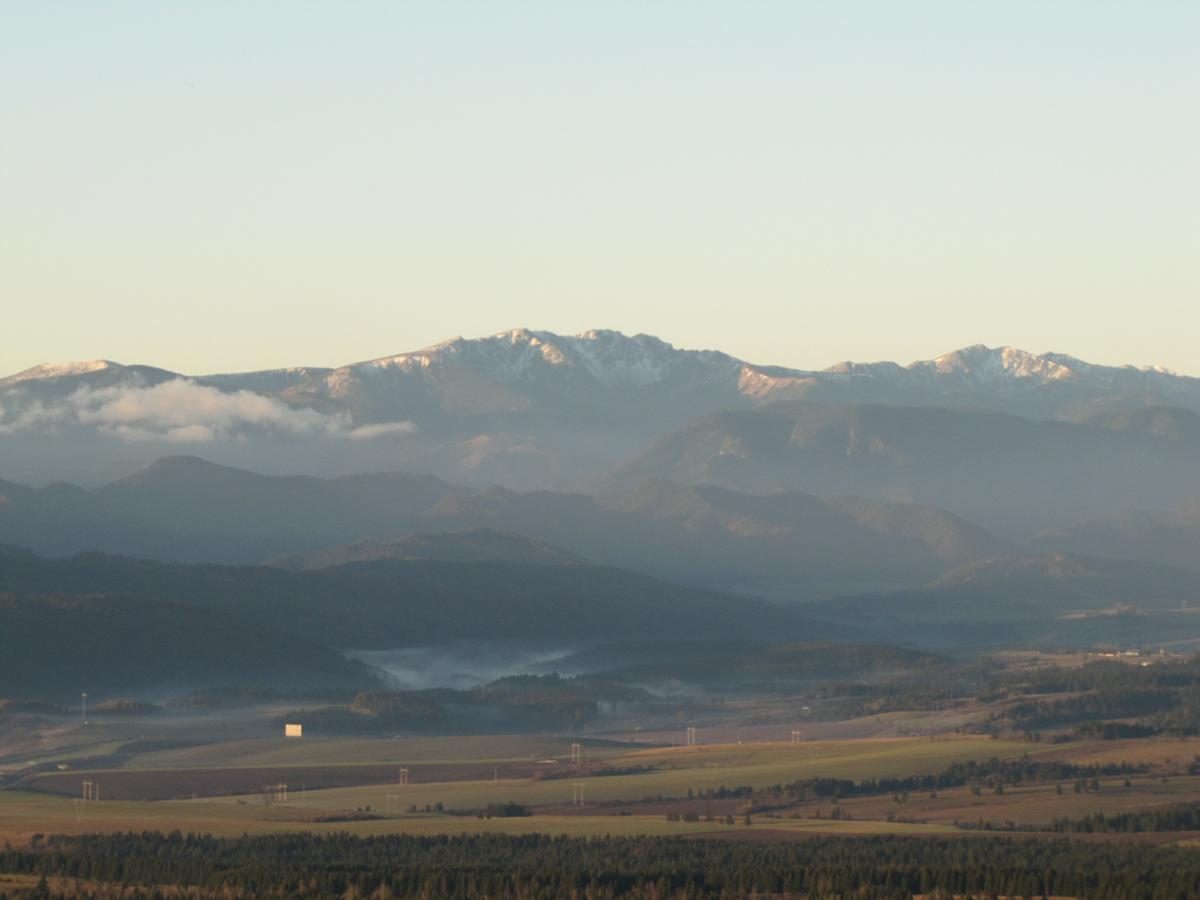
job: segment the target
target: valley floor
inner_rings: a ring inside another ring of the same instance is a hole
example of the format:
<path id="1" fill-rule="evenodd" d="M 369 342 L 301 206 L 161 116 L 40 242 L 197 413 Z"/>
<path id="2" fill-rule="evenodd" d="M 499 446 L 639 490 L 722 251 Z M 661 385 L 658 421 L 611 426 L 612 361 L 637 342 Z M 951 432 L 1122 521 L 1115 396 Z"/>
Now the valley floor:
<path id="1" fill-rule="evenodd" d="M 41 771 L 31 771 L 0 793 L 0 840 L 25 845 L 37 834 L 76 834 L 149 830 L 231 835 L 300 831 L 376 834 L 548 833 L 570 835 L 694 835 L 785 838 L 817 834 L 945 834 L 969 827 L 1047 826 L 1054 818 L 1157 808 L 1200 800 L 1200 777 L 1183 773 L 1200 748 L 1200 740 L 1143 740 L 1041 744 L 958 736 L 646 747 L 565 736 L 483 736 L 372 740 L 242 740 L 173 747 L 103 746 L 98 767 L 71 755 Z M 818 777 L 861 780 L 937 773 L 954 764 L 995 758 L 1095 764 L 1133 762 L 1145 770 L 1130 778 L 1101 778 L 1096 790 L 1077 793 L 1072 782 L 1017 784 L 1000 793 L 971 791 L 966 785 L 930 792 L 783 802 L 765 795 L 776 786 Z M 487 814 L 507 804 L 524 806 L 531 815 Z M 587 762 L 571 763 L 571 743 L 578 743 Z M 81 799 L 87 781 L 100 799 Z"/>

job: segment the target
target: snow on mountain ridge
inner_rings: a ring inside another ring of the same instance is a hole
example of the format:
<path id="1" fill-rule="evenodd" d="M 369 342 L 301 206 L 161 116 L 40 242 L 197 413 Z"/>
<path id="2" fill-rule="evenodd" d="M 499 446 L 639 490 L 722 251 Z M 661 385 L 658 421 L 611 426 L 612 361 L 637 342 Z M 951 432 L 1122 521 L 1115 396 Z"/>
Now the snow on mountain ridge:
<path id="1" fill-rule="evenodd" d="M 5 383 L 12 384 L 28 381 L 83 375 L 114 368 L 124 368 L 109 360 L 101 359 L 41 364 L 0 380 Z"/>
<path id="2" fill-rule="evenodd" d="M 686 350 L 650 335 L 595 329 L 572 335 L 518 328 L 471 340 L 460 336 L 417 350 L 329 369 L 300 367 L 196 377 L 196 381 L 225 390 L 246 389 L 269 394 L 306 385 L 331 398 L 347 397 L 361 379 L 371 380 L 390 371 L 433 379 L 454 367 L 514 388 L 542 377 L 582 377 L 610 390 L 640 389 L 668 382 L 680 387 L 727 383 L 745 398 L 758 402 L 779 397 L 800 396 L 817 387 L 874 383 L 905 391 L 937 389 L 935 385 L 1026 387 L 1073 381 L 1099 388 L 1126 390 L 1152 387 L 1170 394 L 1200 392 L 1200 379 L 1181 376 L 1161 367 L 1107 366 L 1091 364 L 1062 353 L 1035 354 L 1009 346 L 991 347 L 978 344 L 903 366 L 894 362 L 841 362 L 819 372 L 753 364 L 716 350 Z M 43 364 L 0 380 L 3 386 L 87 376 L 108 371 L 120 379 L 126 371 L 132 379 L 145 367 L 122 365 L 106 360 Z M 187 377 L 155 369 L 163 376 Z"/>
<path id="3" fill-rule="evenodd" d="M 418 350 L 356 364 L 350 368 L 398 369 L 409 372 L 420 369 L 431 370 L 447 364 L 461 365 L 510 382 L 534 376 L 543 365 L 585 372 L 607 388 L 639 388 L 662 381 L 682 362 L 691 361 L 721 369 L 723 374 L 734 373 L 741 362 L 718 351 L 681 350 L 656 337 L 643 334 L 629 336 L 617 331 L 594 329 L 570 336 L 519 328 L 476 339 L 455 338 Z"/>
<path id="4" fill-rule="evenodd" d="M 992 348 L 980 344 L 954 351 L 932 360 L 913 363 L 908 369 L 914 372 L 933 370 L 940 374 L 956 374 L 983 380 L 996 380 L 1008 378 L 1054 380 L 1072 377 L 1075 373 L 1073 368 L 1050 358 L 1007 346 Z"/>
<path id="5" fill-rule="evenodd" d="M 1070 355 L 1052 352 L 1037 354 L 1009 346 L 990 347 L 981 343 L 950 352 L 929 360 L 917 360 L 905 366 L 889 361 L 866 363 L 846 361 L 835 364 L 822 371 L 822 375 L 898 380 L 913 376 L 934 379 L 941 377 L 959 377 L 980 384 L 1013 382 L 1046 383 L 1085 378 L 1104 384 L 1111 384 L 1116 378 L 1141 375 L 1153 377 L 1160 376 L 1167 380 L 1196 381 L 1164 367 L 1107 366 L 1089 363 Z"/>

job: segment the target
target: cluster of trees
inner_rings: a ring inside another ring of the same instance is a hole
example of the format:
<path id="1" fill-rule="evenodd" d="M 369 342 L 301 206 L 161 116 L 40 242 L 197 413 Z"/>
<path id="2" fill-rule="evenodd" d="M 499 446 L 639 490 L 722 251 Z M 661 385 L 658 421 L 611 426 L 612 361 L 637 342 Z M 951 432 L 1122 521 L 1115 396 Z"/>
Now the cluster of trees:
<path id="1" fill-rule="evenodd" d="M 1200 654 L 1184 659 L 1155 660 L 1140 666 L 1115 660 L 1097 660 L 1077 668 L 1053 667 L 1031 671 L 997 675 L 991 688 L 980 695 L 984 699 L 1016 696 L 1029 698 L 1015 704 L 989 723 L 992 731 L 1021 731 L 1037 735 L 1039 729 L 1074 725 L 1074 736 L 1084 738 L 1119 739 L 1167 734 L 1191 736 L 1200 732 Z M 1040 694 L 1067 694 L 1071 696 L 1037 699 Z"/>
<path id="2" fill-rule="evenodd" d="M 1048 830 L 1060 833 L 1128 833 L 1151 832 L 1200 831 L 1200 803 L 1186 803 L 1160 809 L 1118 813 L 1110 815 L 1099 812 L 1079 818 L 1054 818 Z"/>
<path id="3" fill-rule="evenodd" d="M 801 799 L 829 799 L 913 792 L 931 792 L 941 789 L 971 785 L 997 786 L 1070 780 L 1094 780 L 1099 777 L 1127 776 L 1148 771 L 1147 764 L 1125 762 L 1081 765 L 1057 761 L 1040 761 L 1028 759 L 999 759 L 994 757 L 984 762 L 970 761 L 953 763 L 941 772 L 921 775 L 860 780 L 814 777 L 775 787 L 773 793 Z"/>
<path id="4" fill-rule="evenodd" d="M 1026 700 L 1009 707 L 1003 714 L 992 719 L 993 725 L 1003 728 L 1028 731 L 1080 722 L 1095 722 L 1099 720 L 1145 716 L 1173 709 L 1179 703 L 1179 691 L 1159 688 L 1141 689 L 1114 688 L 1098 691 L 1092 691 L 1050 700 Z"/>
<path id="5" fill-rule="evenodd" d="M 995 691 L 994 679 L 998 668 L 993 662 L 961 664 L 948 659 L 933 658 L 907 671 L 896 672 L 890 677 L 837 682 L 820 687 L 810 696 L 820 704 L 822 719 L 838 719 L 874 715 L 901 710 L 939 710 L 954 706 L 965 700 Z"/>
<path id="6" fill-rule="evenodd" d="M 906 665 L 894 665 L 891 676 L 867 680 L 849 680 L 820 685 L 809 696 L 823 719 L 834 719 L 877 714 L 898 710 L 938 710 L 974 697 L 984 702 L 1027 697 L 988 723 L 992 732 L 1019 731 L 1033 736 L 1041 729 L 1084 723 L 1110 724 L 1103 720 L 1139 717 L 1137 736 L 1159 734 L 1193 735 L 1200 732 L 1200 654 L 1184 659 L 1155 660 L 1148 666 L 1107 659 L 1072 668 L 1054 666 L 1036 670 L 1012 672 L 988 662 L 963 665 L 941 657 L 913 658 Z M 1042 694 L 1073 694 L 1077 696 L 1037 699 Z M 1114 730 L 1113 736 L 1127 736 Z"/>
<path id="7" fill-rule="evenodd" d="M 1052 666 L 1033 670 L 1007 673 L 996 678 L 996 686 L 1010 693 L 1061 693 L 1125 691 L 1141 689 L 1200 687 L 1200 653 L 1187 658 L 1154 660 L 1151 665 L 1141 666 L 1110 659 L 1095 660 L 1079 667 Z"/>
<path id="8" fill-rule="evenodd" d="M 1117 833 L 1123 834 L 1159 832 L 1191 832 L 1200 830 L 1200 803 L 1182 803 L 1163 809 L 1124 812 L 1110 815 L 1100 811 L 1078 818 L 1056 817 L 1046 826 L 1008 822 L 1000 824 L 980 819 L 977 823 L 963 822 L 958 827 L 988 831 L 1029 832 L 1049 832 L 1063 834 Z M 1083 791 L 1099 789 L 1095 784 L 1082 787 Z M 1075 786 L 1076 793 L 1081 792 L 1081 784 Z"/>
<path id="9" fill-rule="evenodd" d="M 1117 740 L 1152 737 L 1159 733 L 1159 730 L 1151 726 L 1124 722 L 1098 721 L 1081 723 L 1073 729 L 1071 734 L 1074 738 L 1089 740 Z"/>
<path id="10" fill-rule="evenodd" d="M 695 811 L 687 811 L 682 814 L 676 811 L 669 811 L 666 815 L 666 822 L 686 822 L 693 823 L 702 821 L 701 815 Z M 703 816 L 703 821 L 710 822 L 719 822 L 725 825 L 735 825 L 735 817 L 731 814 L 726 814 L 722 816 L 715 816 L 710 813 Z M 743 822 L 747 825 L 751 824 L 751 817 L 749 812 L 744 814 Z"/>
<path id="11" fill-rule="evenodd" d="M 793 893 L 813 897 L 893 898 L 940 892 L 954 895 L 1079 896 L 1128 900 L 1190 897 L 1200 893 L 1200 857 L 1185 849 L 1139 845 L 1099 845 L 1062 839 L 861 837 L 845 838 L 816 837 L 802 842 L 739 842 L 637 837 L 570 838 L 541 835 L 397 836 L 376 837 L 300 834 L 229 839 L 148 833 L 55 838 L 25 850 L 0 850 L 0 872 L 50 876 L 128 886 L 193 886 L 209 895 L 269 895 L 308 897 L 368 896 L 465 898 L 482 896 L 695 897 Z"/>

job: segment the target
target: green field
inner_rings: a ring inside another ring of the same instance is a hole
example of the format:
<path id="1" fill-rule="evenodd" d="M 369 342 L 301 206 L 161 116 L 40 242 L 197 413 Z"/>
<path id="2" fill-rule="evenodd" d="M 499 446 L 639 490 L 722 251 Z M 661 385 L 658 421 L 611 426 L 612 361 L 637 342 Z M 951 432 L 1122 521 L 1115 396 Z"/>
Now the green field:
<path id="1" fill-rule="evenodd" d="M 32 834 L 152 829 L 232 835 L 296 830 L 347 831 L 362 833 L 548 832 L 577 835 L 608 834 L 670 834 L 751 829 L 791 832 L 935 832 L 953 829 L 948 824 L 908 825 L 878 821 L 755 818 L 751 826 L 666 821 L 664 815 L 619 815 L 614 803 L 678 797 L 723 786 L 761 788 L 815 776 L 859 779 L 936 772 L 953 762 L 1011 756 L 1044 749 L 1030 744 L 973 738 L 900 739 L 633 749 L 591 743 L 592 770 L 577 771 L 566 762 L 546 766 L 540 777 L 491 780 L 450 780 L 310 790 L 290 782 L 288 803 L 268 803 L 261 794 L 167 801 L 100 801 L 81 804 L 71 798 L 26 791 L 0 791 L 0 839 L 23 841 Z M 288 782 L 288 773 L 304 766 L 412 762 L 416 774 L 421 763 L 465 766 L 486 761 L 562 758 L 570 749 L 570 738 L 478 736 L 402 740 L 242 741 L 154 751 L 130 756 L 121 772 L 140 771 L 169 779 L 195 765 L 219 771 L 221 766 L 261 766 L 264 780 Z M 540 808 L 532 818 L 480 819 L 472 815 L 407 813 L 408 808 L 441 805 L 447 810 L 472 810 L 509 801 Z M 104 783 L 104 770 L 77 769 L 71 775 Z M 368 813 L 377 819 L 318 822 L 319 817 L 340 818 Z M 630 774 L 602 775 L 596 769 L 634 769 Z M 582 791 L 584 807 L 571 807 L 577 789 Z"/>

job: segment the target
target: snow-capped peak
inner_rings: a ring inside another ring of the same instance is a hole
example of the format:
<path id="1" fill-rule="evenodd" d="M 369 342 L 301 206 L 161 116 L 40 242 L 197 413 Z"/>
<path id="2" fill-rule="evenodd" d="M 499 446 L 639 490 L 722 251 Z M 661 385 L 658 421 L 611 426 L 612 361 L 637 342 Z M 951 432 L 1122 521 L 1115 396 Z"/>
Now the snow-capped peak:
<path id="1" fill-rule="evenodd" d="M 42 364 L 20 372 L 4 380 L 10 384 L 14 384 L 19 382 L 85 375 L 117 367 L 116 363 L 103 359 L 92 360 Z"/>
<path id="2" fill-rule="evenodd" d="M 929 361 L 914 363 L 909 368 L 914 371 L 933 371 L 939 374 L 956 374 L 978 380 L 1025 378 L 1041 380 L 1054 380 L 1070 377 L 1076 373 L 1073 365 L 1079 362 L 1068 357 L 1040 356 L 1020 349 L 1007 346 L 993 348 L 980 344 L 958 350 Z"/>
<path id="3" fill-rule="evenodd" d="M 514 382 L 533 377 L 546 366 L 566 372 L 585 373 L 608 388 L 639 388 L 662 381 L 683 361 L 700 361 L 724 372 L 736 366 L 738 362 L 717 351 L 685 351 L 655 337 L 643 334 L 628 335 L 612 330 L 595 329 L 565 336 L 546 331 L 517 328 L 475 339 L 454 338 L 417 351 L 379 359 L 358 365 L 377 369 L 398 368 L 407 371 L 436 369 L 445 365 L 463 366 L 506 382 Z"/>

